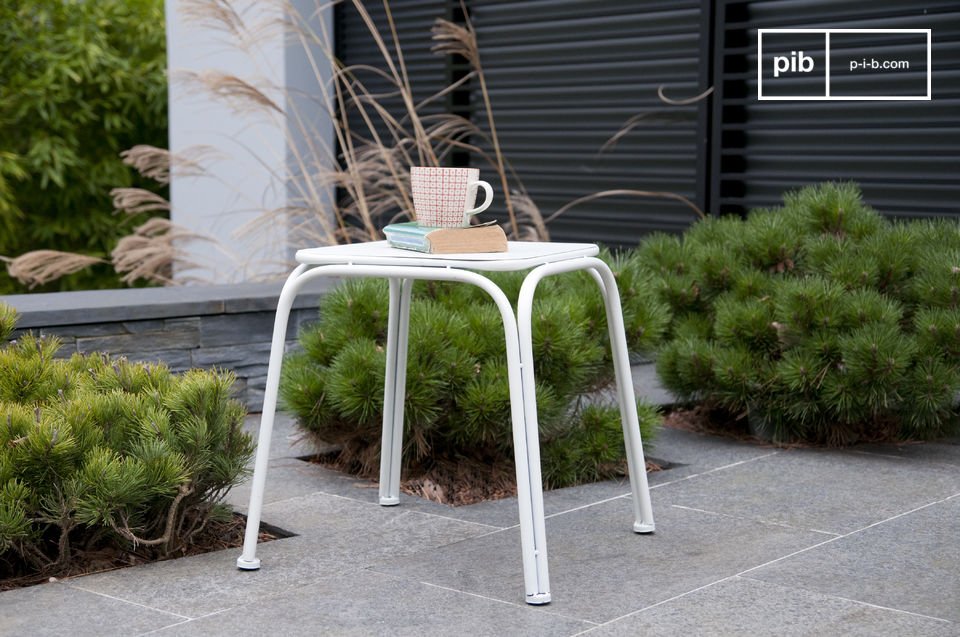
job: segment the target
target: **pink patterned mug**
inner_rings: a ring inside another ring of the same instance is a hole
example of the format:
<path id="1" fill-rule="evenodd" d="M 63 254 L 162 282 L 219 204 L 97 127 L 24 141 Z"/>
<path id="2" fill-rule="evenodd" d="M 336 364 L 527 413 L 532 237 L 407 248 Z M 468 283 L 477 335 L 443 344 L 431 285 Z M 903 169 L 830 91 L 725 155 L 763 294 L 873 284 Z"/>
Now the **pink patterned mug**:
<path id="1" fill-rule="evenodd" d="M 479 179 L 479 169 L 475 168 L 410 167 L 411 183 L 416 219 L 419 225 L 433 227 L 469 227 L 471 217 L 487 209 L 492 201 L 493 193 L 490 184 Z M 483 187 L 485 194 L 484 202 L 478 207 L 474 208 L 478 187 Z"/>

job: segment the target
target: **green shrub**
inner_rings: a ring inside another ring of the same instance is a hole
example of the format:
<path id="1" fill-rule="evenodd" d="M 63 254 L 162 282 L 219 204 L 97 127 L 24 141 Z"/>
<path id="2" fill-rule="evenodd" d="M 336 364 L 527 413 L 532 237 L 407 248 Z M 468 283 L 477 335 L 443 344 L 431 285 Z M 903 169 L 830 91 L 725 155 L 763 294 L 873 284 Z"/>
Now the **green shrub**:
<path id="1" fill-rule="evenodd" d="M 163 0 L 103 0 L 96 2 L 69 0 L 38 0 L 30 2 L 0 2 L 0 21 L 4 31 L 0 43 L 0 181 L 0 255 L 15 257 L 31 250 L 46 249 L 77 252 L 108 259 L 116 240 L 144 221 L 147 215 L 120 217 L 114 214 L 109 191 L 115 187 L 135 186 L 153 188 L 122 163 L 118 153 L 140 143 L 168 147 Z M 106 263 L 61 279 L 57 289 L 78 289 L 120 286 L 119 278 Z M 0 294 L 27 291 L 2 271 L 0 275 Z"/>
<path id="2" fill-rule="evenodd" d="M 658 277 L 659 295 L 676 314 L 667 342 L 658 354 L 657 369 L 665 385 L 679 396 L 731 412 L 766 437 L 783 442 L 798 440 L 840 444 L 862 439 L 935 437 L 957 427 L 956 395 L 960 387 L 960 229 L 955 221 L 889 221 L 864 204 L 855 184 L 829 183 L 787 194 L 781 209 L 753 211 L 746 219 L 728 217 L 708 218 L 694 225 L 682 238 L 658 235 L 642 245 L 639 258 L 645 270 Z"/>
<path id="3" fill-rule="evenodd" d="M 411 310 L 403 459 L 404 473 L 424 472 L 440 463 L 464 459 L 488 466 L 501 466 L 512 458 L 511 418 L 503 330 L 496 306 L 482 290 L 462 284 L 415 282 Z M 582 395 L 608 385 L 613 379 L 602 299 L 595 282 L 583 273 L 545 279 L 539 286 L 533 310 L 533 340 L 536 363 L 537 392 L 545 485 L 558 487 L 605 478 L 623 471 L 624 449 L 619 413 L 615 407 L 587 404 Z M 380 446 L 387 318 L 387 285 L 383 280 L 348 281 L 323 298 L 319 322 L 301 335 L 302 352 L 291 355 L 285 363 L 281 391 L 286 407 L 296 413 L 301 425 L 324 441 L 340 445 L 338 464 L 361 475 L 376 476 Z M 657 344 L 670 318 L 634 257 L 612 259 L 623 301 L 626 329 L 632 349 L 649 349 Z M 491 275 L 515 300 L 524 275 L 513 273 Z M 658 417 L 653 407 L 639 406 L 643 435 L 651 436 Z"/>
<path id="4" fill-rule="evenodd" d="M 55 338 L 37 338 L 28 334 L 0 349 L 0 573 L 63 572 L 81 554 L 108 546 L 131 546 L 161 556 L 169 556 L 187 544 L 211 518 L 226 513 L 218 504 L 227 489 L 238 482 L 253 451 L 252 439 L 241 428 L 246 409 L 230 397 L 232 374 L 193 370 L 177 377 L 161 365 L 138 364 L 98 354 L 55 359 L 58 343 Z M 0 303 L 0 336 L 5 342 L 13 327 L 15 312 Z"/>

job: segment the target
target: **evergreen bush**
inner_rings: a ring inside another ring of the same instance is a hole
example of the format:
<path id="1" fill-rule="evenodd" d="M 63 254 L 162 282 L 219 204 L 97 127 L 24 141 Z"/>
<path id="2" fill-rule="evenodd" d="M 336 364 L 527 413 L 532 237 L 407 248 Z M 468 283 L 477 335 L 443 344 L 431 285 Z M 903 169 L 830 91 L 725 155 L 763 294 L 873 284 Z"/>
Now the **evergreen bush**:
<path id="1" fill-rule="evenodd" d="M 657 369 L 666 387 L 685 399 L 702 401 L 745 422 L 764 437 L 781 442 L 800 440 L 840 445 L 862 439 L 931 438 L 957 428 L 956 398 L 960 385 L 960 227 L 952 220 L 889 221 L 863 203 L 858 186 L 850 183 L 827 183 L 786 194 L 782 208 L 752 211 L 747 217 L 711 217 L 694 224 L 682 237 L 658 235 L 644 242 L 638 254 L 644 269 L 658 278 L 659 296 L 670 305 L 674 318 L 665 344 L 658 354 Z"/>
<path id="2" fill-rule="evenodd" d="M 404 431 L 403 470 L 406 475 L 422 473 L 439 464 L 502 467 L 513 459 L 509 395 L 503 329 L 497 309 L 484 291 L 469 285 L 416 281 L 411 310 Z M 607 386 L 613 378 L 602 299 L 596 283 L 582 272 L 543 280 L 533 310 L 533 333 L 544 483 L 553 488 L 611 477 L 624 471 L 624 448 L 618 408 L 585 400 L 583 396 Z M 319 322 L 301 333 L 302 352 L 287 357 L 280 392 L 286 407 L 296 414 L 302 427 L 326 442 L 339 445 L 338 465 L 363 476 L 376 476 L 379 464 L 387 318 L 387 284 L 381 280 L 349 280 L 322 299 Z M 610 256 L 623 301 L 628 339 L 633 350 L 650 349 L 658 343 L 670 317 L 635 258 Z M 524 276 L 520 272 L 490 275 L 515 301 Z M 642 434 L 649 440 L 659 419 L 654 407 L 639 405 Z"/>
<path id="3" fill-rule="evenodd" d="M 13 258 L 32 250 L 44 249 L 83 253 L 108 260 L 115 242 L 147 219 L 147 214 L 115 216 L 110 195 L 111 188 L 137 186 L 156 190 L 122 162 L 120 152 L 142 143 L 167 148 L 167 91 L 163 0 L 39 0 L 16 2 L 0 1 L 0 22 L 4 30 L 0 42 L 0 180 L 0 255 Z M 106 262 L 66 277 L 42 290 L 120 287 L 120 280 Z M 27 292 L 27 288 L 0 271 L 0 294 Z"/>
<path id="4" fill-rule="evenodd" d="M 254 449 L 251 437 L 241 430 L 246 408 L 229 396 L 233 379 L 231 374 L 194 370 L 176 377 L 165 366 L 134 363 L 100 354 L 55 358 L 59 343 L 55 338 L 26 335 L 0 349 L 0 576 L 69 570 L 74 561 L 105 547 L 132 547 L 161 558 L 178 552 L 212 520 L 230 513 L 217 504 L 228 488 L 238 482 Z M 0 336 L 5 342 L 14 326 L 15 312 L 0 303 Z"/>

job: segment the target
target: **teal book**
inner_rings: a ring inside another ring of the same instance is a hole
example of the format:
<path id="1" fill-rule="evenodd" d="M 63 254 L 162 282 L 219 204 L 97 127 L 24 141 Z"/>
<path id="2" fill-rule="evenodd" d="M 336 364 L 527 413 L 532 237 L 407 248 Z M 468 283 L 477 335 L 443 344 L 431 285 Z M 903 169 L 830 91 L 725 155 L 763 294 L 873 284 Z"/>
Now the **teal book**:
<path id="1" fill-rule="evenodd" d="M 439 254 L 502 252 L 507 251 L 507 239 L 501 227 L 493 223 L 459 228 L 439 228 L 420 226 L 414 221 L 387 225 L 383 230 L 389 244 L 393 247 L 426 253 Z"/>

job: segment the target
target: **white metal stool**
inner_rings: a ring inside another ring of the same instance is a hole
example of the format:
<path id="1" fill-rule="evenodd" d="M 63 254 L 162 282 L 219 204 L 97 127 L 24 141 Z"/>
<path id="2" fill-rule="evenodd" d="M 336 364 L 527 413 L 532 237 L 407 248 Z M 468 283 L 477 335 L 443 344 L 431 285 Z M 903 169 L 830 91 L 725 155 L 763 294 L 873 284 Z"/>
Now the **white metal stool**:
<path id="1" fill-rule="evenodd" d="M 550 598 L 531 331 L 532 304 L 537 284 L 546 276 L 586 269 L 598 284 L 604 298 L 634 505 L 633 531 L 650 534 L 655 528 L 650 498 L 619 295 L 614 277 L 608 266 L 596 257 L 599 251 L 594 244 L 511 242 L 506 253 L 434 255 L 390 248 L 385 241 L 299 250 L 295 256 L 300 265 L 291 273 L 281 293 L 276 314 L 242 556 L 237 561 L 238 568 L 251 571 L 261 567 L 256 550 L 288 318 L 295 296 L 305 282 L 320 277 L 380 277 L 389 279 L 389 309 L 379 499 L 381 506 L 398 505 L 402 443 L 411 285 L 415 279 L 464 282 L 478 286 L 489 294 L 499 309 L 505 333 L 526 601 L 531 604 L 549 604 Z M 497 285 L 477 271 L 513 271 L 528 270 L 519 295 L 516 317 L 507 297 Z"/>

